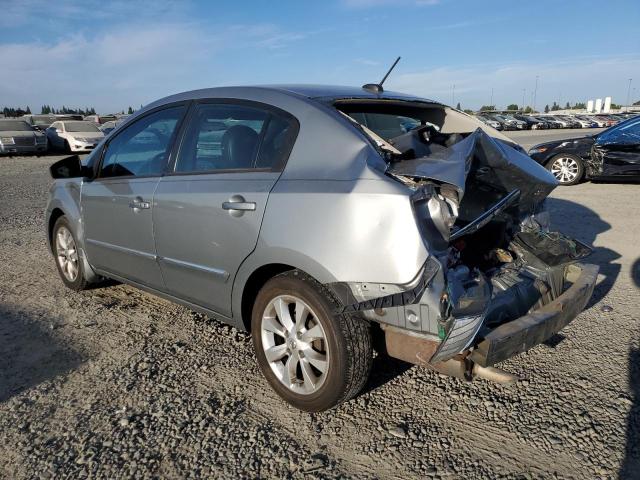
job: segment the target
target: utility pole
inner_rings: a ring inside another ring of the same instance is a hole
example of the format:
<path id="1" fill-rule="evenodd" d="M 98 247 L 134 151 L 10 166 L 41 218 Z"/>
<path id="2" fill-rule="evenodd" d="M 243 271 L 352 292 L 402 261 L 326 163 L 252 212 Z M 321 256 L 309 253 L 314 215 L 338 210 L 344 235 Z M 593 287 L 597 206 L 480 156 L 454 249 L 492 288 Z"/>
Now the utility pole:
<path id="1" fill-rule="evenodd" d="M 627 97 L 626 106 L 626 110 L 628 113 L 629 109 L 630 97 L 630 93 L 632 78 L 629 78 L 628 81 L 629 82 L 628 87 Z"/>
<path id="2" fill-rule="evenodd" d="M 535 81 L 534 95 L 533 102 L 533 109 L 535 112 L 536 106 L 537 94 L 538 78 L 540 78 L 536 74 Z"/>
<path id="3" fill-rule="evenodd" d="M 492 86 L 491 91 L 491 93 L 489 105 L 491 107 L 493 107 L 493 96 L 494 90 Z"/>
<path id="4" fill-rule="evenodd" d="M 523 88 L 523 93 L 521 109 L 524 114 L 525 103 L 525 100 L 526 88 Z"/>

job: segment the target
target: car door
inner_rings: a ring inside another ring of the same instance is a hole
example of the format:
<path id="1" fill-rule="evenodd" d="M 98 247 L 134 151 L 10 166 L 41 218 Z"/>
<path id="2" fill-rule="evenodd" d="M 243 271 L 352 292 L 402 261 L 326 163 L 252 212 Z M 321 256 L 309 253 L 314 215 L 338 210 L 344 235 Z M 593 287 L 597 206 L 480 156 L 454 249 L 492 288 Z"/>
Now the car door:
<path id="1" fill-rule="evenodd" d="M 225 316 L 231 316 L 231 290 L 234 277 L 241 263 L 255 248 L 269 193 L 277 180 L 293 145 L 298 128 L 298 122 L 286 113 L 268 106 L 251 102 L 219 101 L 212 103 L 199 103 L 194 107 L 171 172 L 160 180 L 155 196 L 154 223 L 157 255 L 168 292 L 187 301 L 213 310 Z"/>
<path id="2" fill-rule="evenodd" d="M 81 202 L 85 233 L 85 243 L 89 261 L 93 267 L 112 276 L 121 277 L 157 289 L 163 289 L 164 285 L 156 257 L 152 218 L 154 206 L 153 196 L 161 175 L 165 169 L 179 125 L 186 111 L 186 104 L 179 104 L 151 112 L 133 123 L 113 137 L 105 146 L 96 178 L 83 184 Z"/>
<path id="3" fill-rule="evenodd" d="M 600 134 L 597 138 L 592 148 L 592 157 L 602 165 L 601 176 L 613 176 L 622 175 L 635 177 L 640 176 L 640 118 L 624 122 L 613 128 Z"/>

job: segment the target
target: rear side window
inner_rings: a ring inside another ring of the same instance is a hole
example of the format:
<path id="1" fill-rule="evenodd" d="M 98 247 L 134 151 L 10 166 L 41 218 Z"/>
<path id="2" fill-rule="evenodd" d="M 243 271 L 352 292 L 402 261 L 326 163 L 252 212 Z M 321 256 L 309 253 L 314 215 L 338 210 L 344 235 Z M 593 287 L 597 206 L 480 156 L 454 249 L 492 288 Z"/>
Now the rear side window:
<path id="1" fill-rule="evenodd" d="M 244 105 L 224 104 L 204 104 L 196 107 L 180 151 L 175 168 L 175 173 L 188 173 L 233 170 L 274 169 L 282 168 L 289 154 L 297 131 L 297 127 L 294 120 L 262 108 Z"/>
<path id="2" fill-rule="evenodd" d="M 163 172 L 169 153 L 176 128 L 185 111 L 185 106 L 177 106 L 158 111 L 142 118 L 123 130 L 109 143 L 105 152 L 99 176 L 104 177 L 133 176 L 154 176 L 159 175 Z"/>

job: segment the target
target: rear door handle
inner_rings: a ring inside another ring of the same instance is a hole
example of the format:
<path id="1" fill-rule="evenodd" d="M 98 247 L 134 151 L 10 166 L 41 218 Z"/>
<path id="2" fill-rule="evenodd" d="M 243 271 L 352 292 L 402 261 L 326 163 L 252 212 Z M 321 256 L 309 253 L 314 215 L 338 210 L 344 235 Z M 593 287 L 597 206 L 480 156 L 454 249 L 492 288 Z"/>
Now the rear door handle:
<path id="1" fill-rule="evenodd" d="M 230 215 L 234 217 L 239 217 L 243 215 L 245 211 L 256 211 L 256 202 L 247 202 L 245 198 L 241 195 L 236 194 L 230 197 L 229 200 L 222 203 L 222 207 L 224 210 L 228 210 Z"/>
<path id="2" fill-rule="evenodd" d="M 249 211 L 256 211 L 256 202 L 236 202 L 228 201 L 222 203 L 222 208 L 226 210 Z"/>

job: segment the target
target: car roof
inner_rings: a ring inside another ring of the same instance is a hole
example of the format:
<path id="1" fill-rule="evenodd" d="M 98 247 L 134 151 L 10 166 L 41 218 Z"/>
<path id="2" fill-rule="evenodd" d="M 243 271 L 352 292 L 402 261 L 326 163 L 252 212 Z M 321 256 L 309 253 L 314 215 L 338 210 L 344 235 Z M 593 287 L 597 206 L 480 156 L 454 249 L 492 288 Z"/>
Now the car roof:
<path id="1" fill-rule="evenodd" d="M 373 100 L 390 100 L 413 101 L 441 105 L 440 102 L 398 92 L 388 91 L 377 93 L 359 87 L 303 84 L 284 84 L 280 85 L 237 86 L 223 87 L 216 87 L 183 92 L 160 99 L 145 107 L 144 111 L 149 107 L 162 105 L 174 101 L 195 100 L 199 99 L 228 97 L 235 98 L 242 98 L 259 92 L 264 94 L 275 93 L 299 99 L 306 99 L 324 102 L 352 99 Z"/>

